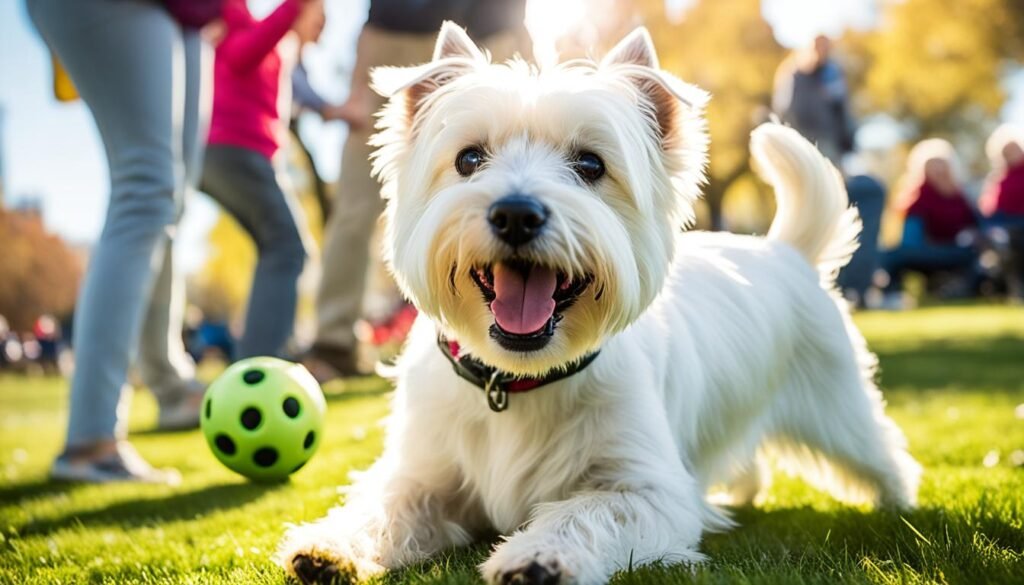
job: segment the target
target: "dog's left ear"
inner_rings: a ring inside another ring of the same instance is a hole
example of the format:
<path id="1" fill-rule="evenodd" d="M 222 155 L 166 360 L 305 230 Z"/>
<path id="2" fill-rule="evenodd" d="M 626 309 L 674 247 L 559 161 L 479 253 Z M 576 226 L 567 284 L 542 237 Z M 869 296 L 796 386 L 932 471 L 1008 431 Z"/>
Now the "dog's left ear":
<path id="1" fill-rule="evenodd" d="M 437 61 L 448 58 L 464 58 L 479 61 L 487 61 L 486 57 L 463 29 L 452 21 L 444 21 L 435 44 L 432 61 Z"/>
<path id="2" fill-rule="evenodd" d="M 694 115 L 702 111 L 708 100 L 708 94 L 695 86 L 686 83 L 661 69 L 653 42 L 646 28 L 639 27 L 622 39 L 601 61 L 601 69 L 617 72 L 627 77 L 636 86 L 652 107 L 653 120 L 664 145 L 678 137 L 681 121 L 687 114 Z"/>
<path id="3" fill-rule="evenodd" d="M 458 77 L 488 63 L 489 59 L 475 44 L 463 29 L 451 21 L 444 21 L 435 44 L 432 60 L 422 65 L 410 67 L 377 67 L 371 71 L 372 88 L 384 97 L 404 100 L 405 123 L 410 126 L 427 98 L 438 89 Z"/>
<path id="4" fill-rule="evenodd" d="M 659 68 L 657 54 L 651 36 L 645 27 L 637 27 L 612 48 L 602 60 L 602 66 L 621 65 L 633 65 L 655 69 Z"/>

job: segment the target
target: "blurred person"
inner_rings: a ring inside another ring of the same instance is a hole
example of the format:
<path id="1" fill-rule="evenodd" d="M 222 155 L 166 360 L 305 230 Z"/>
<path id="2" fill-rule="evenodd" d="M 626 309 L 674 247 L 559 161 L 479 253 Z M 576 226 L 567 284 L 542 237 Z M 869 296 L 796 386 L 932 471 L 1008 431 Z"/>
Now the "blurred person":
<path id="1" fill-rule="evenodd" d="M 443 21 L 450 20 L 466 28 L 499 62 L 517 53 L 527 58 L 531 57 L 530 40 L 524 24 L 526 0 L 482 0 L 475 2 L 460 0 L 370 0 L 368 18 L 358 38 L 349 96 L 337 115 L 349 123 L 350 131 L 344 146 L 338 190 L 326 225 L 322 259 L 324 267 L 317 301 L 317 335 L 304 361 L 321 383 L 334 378 L 361 374 L 357 364 L 357 342 L 354 327 L 362 314 L 371 258 L 370 243 L 384 207 L 378 182 L 371 175 L 370 155 L 373 151 L 368 142 L 373 131 L 372 117 L 385 101 L 369 88 L 369 70 L 381 66 L 406 66 L 426 62 L 431 58 L 437 33 Z"/>
<path id="2" fill-rule="evenodd" d="M 235 339 L 226 320 L 205 314 L 199 307 L 189 306 L 186 319 L 187 326 L 183 332 L 186 347 L 196 363 L 200 364 L 207 358 L 213 357 L 222 362 L 231 362 L 234 355 Z"/>
<path id="3" fill-rule="evenodd" d="M 312 112 L 316 114 L 325 122 L 344 119 L 345 110 L 338 105 L 332 104 L 321 95 L 310 82 L 307 70 L 300 55 L 291 77 L 293 105 L 288 127 L 290 138 L 295 146 L 299 148 L 312 176 L 314 189 L 322 220 L 325 221 L 330 209 L 330 204 L 327 193 L 327 187 L 317 168 L 316 163 L 299 130 L 299 123 L 300 115 L 304 112 Z"/>
<path id="4" fill-rule="evenodd" d="M 10 329 L 9 324 L 4 316 L 0 314 L 0 370 L 9 369 L 19 366 L 23 356 L 20 341 L 15 333 Z"/>
<path id="5" fill-rule="evenodd" d="M 863 308 L 870 304 L 869 295 L 872 290 L 874 275 L 880 266 L 881 258 L 878 241 L 886 199 L 886 191 L 882 183 L 873 177 L 863 174 L 855 174 L 845 182 L 850 204 L 856 207 L 861 220 L 861 230 L 858 236 L 858 246 L 847 265 L 840 270 L 836 282 L 845 297 L 856 307 Z"/>
<path id="6" fill-rule="evenodd" d="M 780 66 L 776 73 L 772 102 L 773 109 L 780 118 L 818 146 L 819 150 L 839 168 L 843 155 L 852 151 L 854 144 L 854 126 L 849 106 L 849 96 L 844 73 L 839 63 L 832 58 L 832 41 L 824 35 L 818 35 L 810 47 L 792 53 Z"/>
<path id="7" fill-rule="evenodd" d="M 29 374 L 34 375 L 42 374 L 45 370 L 41 366 L 40 360 L 42 356 L 42 346 L 33 333 L 23 333 L 21 336 L 21 343 L 24 371 Z"/>
<path id="8" fill-rule="evenodd" d="M 59 371 L 59 361 L 61 352 L 63 348 L 63 342 L 58 322 L 50 315 L 42 315 L 36 319 L 33 328 L 33 334 L 39 346 L 40 354 L 36 361 L 46 373 L 55 373 Z"/>
<path id="9" fill-rule="evenodd" d="M 318 40 L 325 21 L 323 0 L 284 0 L 263 21 L 254 19 L 244 0 L 225 0 L 223 14 L 224 30 L 215 50 L 213 112 L 201 188 L 226 209 L 254 241 L 258 256 L 242 334 L 235 357 L 240 359 L 260 355 L 283 356 L 293 331 L 298 295 L 298 282 L 311 247 L 305 218 L 297 197 L 288 184 L 280 157 L 275 156 L 287 137 L 287 121 L 291 104 L 291 77 L 302 45 Z"/>
<path id="10" fill-rule="evenodd" d="M 1008 294 L 1016 298 L 1024 298 L 1024 128 L 1006 123 L 993 132 L 986 144 L 986 150 L 992 169 L 984 192 L 978 205 L 985 217 L 987 237 L 994 245 L 999 261 L 999 268 L 1004 278 Z"/>
<path id="11" fill-rule="evenodd" d="M 160 429 L 196 427 L 204 387 L 194 381 L 194 365 L 185 352 L 180 337 L 183 287 L 172 262 L 173 239 L 187 189 L 194 184 L 198 174 L 206 111 L 203 91 L 203 48 L 198 27 L 219 12 L 219 0 L 136 2 L 119 0 L 27 0 L 28 13 L 48 46 L 60 59 L 94 118 L 105 147 L 112 187 L 104 228 L 92 254 L 77 304 L 73 332 L 77 366 L 72 377 L 66 446 L 50 470 L 55 479 L 94 482 L 124 480 L 175 484 L 178 472 L 152 468 L 126 441 L 127 370 L 137 353 L 141 377 L 158 399 Z"/>
<path id="12" fill-rule="evenodd" d="M 947 140 L 929 139 L 919 143 L 910 152 L 906 174 L 900 181 L 902 195 L 898 204 L 904 219 L 902 239 L 898 247 L 883 254 L 882 265 L 889 278 L 885 289 L 886 297 L 883 307 L 900 309 L 903 278 L 906 272 L 915 271 L 930 277 L 939 273 L 954 273 L 960 277 L 960 291 L 953 291 L 958 297 L 969 293 L 977 283 L 977 239 L 979 225 L 976 215 L 964 193 L 958 174 L 958 161 L 953 147 Z"/>
<path id="13" fill-rule="evenodd" d="M 228 362 L 232 361 L 235 354 L 235 341 L 228 324 L 224 321 L 209 319 L 204 319 L 195 332 L 193 342 L 198 361 L 211 356 Z"/>
<path id="14" fill-rule="evenodd" d="M 979 202 L 979 206 L 983 214 L 993 222 L 1024 228 L 1024 128 L 1008 124 L 1000 127 L 991 135 L 986 145 L 986 151 L 992 170 L 987 186 Z"/>

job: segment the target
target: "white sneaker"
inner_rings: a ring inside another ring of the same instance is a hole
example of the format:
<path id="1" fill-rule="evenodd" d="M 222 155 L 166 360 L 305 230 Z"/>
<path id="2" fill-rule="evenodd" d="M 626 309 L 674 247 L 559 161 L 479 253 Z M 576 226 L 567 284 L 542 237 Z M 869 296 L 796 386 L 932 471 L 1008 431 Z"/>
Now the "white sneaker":
<path id="1" fill-rule="evenodd" d="M 117 452 L 100 458 L 83 458 L 77 460 L 64 453 L 51 466 L 50 477 L 55 480 L 62 481 L 94 483 L 131 482 L 172 485 L 181 484 L 181 474 L 175 469 L 156 469 L 144 460 L 130 444 L 122 440 L 117 447 Z"/>
<path id="2" fill-rule="evenodd" d="M 199 427 L 200 419 L 200 412 L 206 387 L 197 381 L 191 381 L 182 392 L 177 401 L 170 405 L 160 405 L 157 426 L 158 431 L 177 431 L 194 429 Z"/>

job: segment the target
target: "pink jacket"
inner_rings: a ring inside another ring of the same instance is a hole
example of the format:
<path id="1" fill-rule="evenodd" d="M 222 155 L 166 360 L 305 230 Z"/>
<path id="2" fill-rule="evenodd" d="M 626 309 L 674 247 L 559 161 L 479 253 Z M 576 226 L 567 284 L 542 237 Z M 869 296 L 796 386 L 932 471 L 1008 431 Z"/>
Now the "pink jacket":
<path id="1" fill-rule="evenodd" d="M 288 33 L 300 10 L 300 0 L 286 0 L 262 21 L 255 20 L 246 6 L 245 0 L 225 0 L 223 15 L 227 31 L 216 50 L 214 69 L 214 89 L 213 108 L 208 143 L 215 145 L 231 145 L 254 150 L 271 159 L 282 142 L 286 131 L 282 117 L 289 106 L 291 70 L 294 66 L 294 58 L 282 58 L 276 49 L 283 37 Z"/>

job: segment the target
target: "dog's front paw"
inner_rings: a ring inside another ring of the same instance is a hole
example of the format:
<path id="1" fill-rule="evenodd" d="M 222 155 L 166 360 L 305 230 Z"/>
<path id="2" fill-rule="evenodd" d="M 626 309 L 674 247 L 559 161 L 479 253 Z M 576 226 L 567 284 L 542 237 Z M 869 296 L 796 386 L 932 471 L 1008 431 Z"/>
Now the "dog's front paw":
<path id="1" fill-rule="evenodd" d="M 299 581 L 306 585 L 346 585 L 357 582 L 356 576 L 350 567 L 342 567 L 334 561 L 318 556 L 299 554 L 292 558 L 291 563 L 292 572 Z"/>
<path id="2" fill-rule="evenodd" d="M 305 584 L 354 584 L 367 579 L 384 571 L 383 567 L 370 555 L 360 553 L 363 549 L 353 545 L 352 541 L 337 538 L 338 531 L 328 523 L 320 522 L 293 527 L 289 530 L 279 547 L 275 560 L 288 574 Z"/>
<path id="3" fill-rule="evenodd" d="M 581 579 L 580 572 L 558 548 L 525 546 L 525 542 L 520 538 L 511 539 L 497 548 L 489 559 L 481 565 L 481 572 L 486 582 L 491 585 L 571 585 L 588 584 L 595 581 L 591 579 Z"/>
<path id="4" fill-rule="evenodd" d="M 496 583 L 503 585 L 561 585 L 565 582 L 562 578 L 562 570 L 556 561 L 545 564 L 538 560 L 534 560 L 522 567 L 516 568 L 501 572 L 496 577 Z"/>

